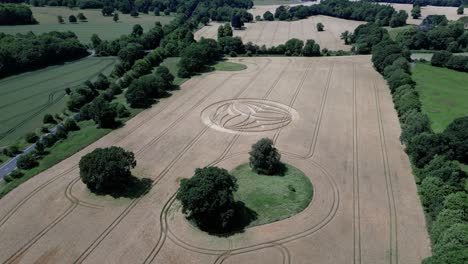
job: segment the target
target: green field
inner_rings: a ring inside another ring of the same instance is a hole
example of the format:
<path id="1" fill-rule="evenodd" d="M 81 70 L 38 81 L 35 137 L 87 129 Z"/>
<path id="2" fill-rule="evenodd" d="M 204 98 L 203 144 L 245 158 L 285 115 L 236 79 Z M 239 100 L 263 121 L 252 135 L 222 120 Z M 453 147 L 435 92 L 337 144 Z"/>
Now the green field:
<path id="1" fill-rule="evenodd" d="M 39 25 L 0 26 L 0 32 L 9 34 L 24 33 L 31 31 L 35 33 L 41 33 L 53 31 L 65 31 L 69 30 L 74 32 L 83 43 L 90 43 L 90 37 L 94 34 L 98 34 L 102 40 L 112 40 L 117 38 L 124 34 L 129 34 L 135 24 L 139 24 L 143 27 L 145 31 L 153 27 L 155 22 L 159 21 L 163 24 L 167 24 L 172 20 L 172 16 L 155 16 L 151 14 L 140 14 L 137 18 L 132 17 L 128 14 L 119 14 L 119 22 L 114 22 L 112 17 L 103 17 L 101 10 L 91 9 L 71 9 L 64 7 L 31 7 L 34 17 L 39 21 Z M 76 16 L 79 12 L 83 13 L 87 18 L 89 22 L 80 22 L 72 24 L 68 22 L 68 17 L 72 14 Z M 58 23 L 57 16 L 62 15 L 66 23 L 62 24 Z"/>
<path id="2" fill-rule="evenodd" d="M 313 193 L 313 186 L 307 177 L 298 169 L 287 164 L 287 171 L 284 176 L 273 176 L 259 175 L 253 172 L 248 164 L 243 164 L 233 170 L 232 175 L 236 177 L 239 187 L 235 195 L 236 200 L 244 202 L 246 207 L 254 211 L 257 215 L 257 219 L 251 222 L 248 226 L 255 226 L 273 222 L 288 218 L 304 210 L 309 204 L 312 199 Z"/>
<path id="3" fill-rule="evenodd" d="M 220 71 L 240 71 L 246 69 L 247 67 L 246 65 L 232 62 L 226 61 L 221 61 L 214 65 L 214 69 Z"/>
<path id="4" fill-rule="evenodd" d="M 49 113 L 61 113 L 65 107 L 67 99 L 65 88 L 68 87 L 73 88 L 81 84 L 86 80 L 95 78 L 100 73 L 109 74 L 117 62 L 117 57 L 89 57 L 80 60 L 62 65 L 48 67 L 43 69 L 17 75 L 0 80 L 0 109 L 2 112 L 0 119 L 0 147 L 8 145 L 12 143 L 20 137 L 29 132 L 33 131 L 41 126 L 44 114 Z"/>
<path id="5" fill-rule="evenodd" d="M 412 70 L 413 74 L 413 78 L 416 83 L 416 88 L 420 95 L 423 112 L 429 116 L 433 130 L 436 132 L 441 132 L 456 118 L 468 115 L 468 73 L 460 72 L 444 68 L 434 67 L 428 64 L 418 63 Z"/>
<path id="6" fill-rule="evenodd" d="M 416 26 L 412 25 L 405 25 L 407 26 L 403 26 L 394 28 L 389 27 L 385 27 L 387 30 L 389 34 L 391 39 L 394 40 L 395 40 L 397 35 L 401 32 L 407 31 L 407 30 L 412 28 Z"/>

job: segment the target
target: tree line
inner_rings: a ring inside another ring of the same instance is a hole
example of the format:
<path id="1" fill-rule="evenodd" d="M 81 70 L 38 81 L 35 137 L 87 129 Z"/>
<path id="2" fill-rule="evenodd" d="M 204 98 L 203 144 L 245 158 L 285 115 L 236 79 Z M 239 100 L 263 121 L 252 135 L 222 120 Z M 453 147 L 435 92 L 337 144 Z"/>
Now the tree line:
<path id="1" fill-rule="evenodd" d="M 415 83 L 412 79 L 409 63 L 410 51 L 391 39 L 386 31 L 372 23 L 368 23 L 357 28 L 353 34 L 354 44 L 368 46 L 372 55 L 372 61 L 377 71 L 381 73 L 386 80 L 390 89 L 398 116 L 400 120 L 402 130 L 400 138 L 403 143 L 413 165 L 413 171 L 416 176 L 418 185 L 418 191 L 427 216 L 429 231 L 433 245 L 433 256 L 423 260 L 424 264 L 439 264 L 443 263 L 460 264 L 468 262 L 468 258 L 466 254 L 468 229 L 468 195 L 465 185 L 467 181 L 467 176 L 460 166 L 460 162 L 468 163 L 468 116 L 456 119 L 441 133 L 433 133 L 428 116 L 421 111 L 421 105 L 418 92 L 414 89 Z"/>
<path id="2" fill-rule="evenodd" d="M 33 16 L 32 12 L 28 6 L 19 4 L 0 4 L 0 25 L 16 25 L 35 24 L 39 23 Z"/>
<path id="3" fill-rule="evenodd" d="M 348 0 L 327 0 L 319 2 L 319 4 L 307 6 L 301 5 L 289 7 L 287 6 L 281 6 L 276 9 L 273 18 L 271 12 L 267 11 L 263 16 L 264 20 L 271 20 L 275 19 L 284 20 L 289 20 L 304 19 L 310 16 L 317 15 L 324 15 L 346 19 L 362 21 L 374 22 L 381 26 L 387 26 L 396 27 L 405 25 L 408 14 L 404 11 L 396 11 L 393 7 L 386 5 L 381 5 L 365 1 L 352 2 Z"/>
<path id="4" fill-rule="evenodd" d="M 38 35 L 31 32 L 24 34 L 9 35 L 9 34 L 0 33 L 0 77 L 4 77 L 10 75 L 15 74 L 69 61 L 84 57 L 88 55 L 86 47 L 78 41 L 77 37 L 72 31 L 64 32 L 58 32 L 55 31 Z"/>
<path id="5" fill-rule="evenodd" d="M 451 52 L 445 51 L 439 51 L 434 53 L 433 57 L 431 59 L 431 65 L 439 67 L 444 67 L 455 70 L 464 72 L 468 72 L 468 56 L 457 55 L 453 55 Z"/>
<path id="6" fill-rule="evenodd" d="M 371 0 L 374 2 L 395 3 L 407 4 L 411 4 L 419 6 L 425 6 L 429 5 L 436 6 L 446 6 L 457 7 L 461 5 L 468 5 L 468 0 Z"/>

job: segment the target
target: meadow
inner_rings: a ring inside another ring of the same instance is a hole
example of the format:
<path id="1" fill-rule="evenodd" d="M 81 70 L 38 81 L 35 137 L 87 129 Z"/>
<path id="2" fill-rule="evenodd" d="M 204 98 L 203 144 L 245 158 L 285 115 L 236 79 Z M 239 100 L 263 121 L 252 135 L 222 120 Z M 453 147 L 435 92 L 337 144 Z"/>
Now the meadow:
<path id="1" fill-rule="evenodd" d="M 468 111 L 468 106 L 466 103 L 468 100 L 468 88 L 466 85 L 468 82 L 468 74 L 444 68 L 435 67 L 428 64 L 418 63 L 412 70 L 413 74 L 413 78 L 416 83 L 416 88 L 419 93 L 422 104 L 422 110 L 429 116 L 433 130 L 436 132 L 441 132 L 456 118 L 467 115 Z"/>
<path id="2" fill-rule="evenodd" d="M 43 116 L 48 113 L 53 114 L 62 112 L 66 106 L 67 96 L 65 90 L 67 87 L 72 89 L 80 85 L 87 80 L 93 79 L 100 73 L 109 74 L 117 62 L 117 57 L 89 57 L 70 63 L 48 67 L 43 69 L 25 73 L 0 80 L 0 108 L 2 112 L 0 119 L 0 147 L 7 146 L 25 134 L 41 127 Z"/>
<path id="3" fill-rule="evenodd" d="M 81 42 L 86 43 L 90 43 L 90 39 L 93 34 L 98 34 L 101 39 L 106 40 L 114 40 L 122 35 L 130 33 L 134 25 L 140 24 L 143 28 L 146 31 L 152 28 L 155 22 L 159 21 L 163 24 L 167 24 L 172 20 L 172 16 L 159 16 L 157 17 L 152 14 L 141 14 L 137 17 L 132 17 L 128 14 L 119 14 L 119 22 L 114 22 L 112 16 L 106 18 L 102 15 L 101 10 L 95 9 L 72 9 L 65 7 L 31 7 L 34 16 L 40 23 L 35 25 L 0 26 L 0 32 L 9 34 L 33 32 L 37 34 L 52 31 L 73 31 L 78 37 Z M 88 21 L 86 22 L 69 23 L 67 18 L 71 15 L 76 15 L 81 12 L 87 17 Z M 57 18 L 58 14 L 64 17 L 65 23 L 60 25 Z"/>

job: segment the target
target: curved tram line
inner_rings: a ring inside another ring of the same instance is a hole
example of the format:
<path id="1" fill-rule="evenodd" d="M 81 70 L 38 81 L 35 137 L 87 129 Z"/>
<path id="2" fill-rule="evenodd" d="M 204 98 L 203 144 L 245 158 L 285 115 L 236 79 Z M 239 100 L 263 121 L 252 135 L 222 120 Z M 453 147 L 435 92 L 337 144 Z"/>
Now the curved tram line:
<path id="1" fill-rule="evenodd" d="M 53 222 L 49 224 L 12 255 L 4 263 L 12 263 L 28 249 L 38 240 L 73 211 L 79 204 L 74 198 L 69 198 L 65 189 L 65 195 L 72 203 L 65 211 L 56 218 Z M 78 168 L 78 165 L 75 165 L 47 181 L 36 188 L 11 209 L 5 216 L 0 219 L 0 227 L 17 212 L 19 208 L 32 198 L 33 196 L 46 187 L 57 180 L 65 176 L 69 173 Z M 137 125 L 127 132 L 129 133 L 115 139 L 112 144 L 114 144 L 134 133 L 138 128 L 147 123 L 147 121 L 157 117 L 165 108 L 160 107 L 160 110 L 150 115 Z M 194 107 L 183 113 L 181 117 L 172 123 L 169 128 L 162 132 L 165 134 L 178 122 L 183 119 L 183 117 L 187 116 Z M 232 74 L 225 79 L 222 83 L 210 91 L 210 94 L 222 86 L 226 81 L 234 76 L 234 75 L 245 74 L 245 71 L 238 73 Z M 129 207 L 133 208 L 136 203 L 139 199 L 133 200 Z M 267 59 L 268 63 L 264 66 L 262 70 L 266 68 L 271 62 L 271 60 Z M 206 97 L 199 101 L 197 105 L 200 104 L 208 98 Z M 192 99 L 190 96 L 186 101 L 179 105 L 182 105 Z M 171 101 L 166 107 L 166 108 L 171 105 L 176 101 Z M 119 219 L 115 219 L 111 225 L 112 226 Z M 121 215 L 125 216 L 127 210 L 125 210 Z M 200 78 L 196 85 L 204 79 Z M 88 203 L 88 206 L 95 207 L 94 205 Z M 154 144 L 157 141 L 155 141 L 150 144 Z M 161 134 L 158 138 L 162 138 Z M 83 205 L 87 204 L 82 202 Z M 137 152 L 141 154 L 141 151 Z M 153 184 L 156 184 L 156 180 Z M 110 233 L 110 230 L 106 235 Z M 69 182 L 68 186 L 70 186 Z M 109 226 L 106 230 L 108 230 Z"/>
<path id="2" fill-rule="evenodd" d="M 284 254 L 290 252 L 282 244 L 307 236 L 321 229 L 329 223 L 334 218 L 339 206 L 339 192 L 335 182 L 325 169 L 324 167 L 312 160 L 310 162 L 319 168 L 327 178 L 333 190 L 333 205 L 324 218 L 316 225 L 308 228 L 306 231 L 290 235 L 283 238 L 262 243 L 247 247 L 243 247 L 235 249 L 221 250 L 215 250 L 191 245 L 179 239 L 169 228 L 167 221 L 167 215 L 169 209 L 175 201 L 176 193 L 173 194 L 169 200 L 164 206 L 160 216 L 161 228 L 160 234 L 162 234 L 164 238 L 160 237 L 149 262 L 146 259 L 144 263 L 151 263 L 154 259 L 161 248 L 169 231 L 169 239 L 176 244 L 181 247 L 188 250 L 203 254 L 214 255 L 218 255 L 218 257 L 215 261 L 215 263 L 223 263 L 229 256 L 242 254 L 266 248 L 278 248 L 280 245 L 284 250 L 280 251 L 283 255 L 283 263 L 290 263 L 290 254 Z M 330 69 L 327 82 L 325 86 L 325 90 L 322 95 L 323 99 L 322 100 L 321 110 L 319 115 L 322 115 L 324 107 L 332 73 L 334 65 Z M 217 161 L 210 164 L 210 166 L 229 158 L 248 153 L 235 153 L 229 156 L 225 156 L 232 145 L 228 145 L 228 147 L 223 153 L 224 157 L 220 157 Z M 301 81 L 299 86 L 289 104 L 291 108 L 304 83 L 307 73 Z M 309 147 L 314 149 L 309 151 L 312 156 L 315 151 L 315 143 Z M 314 133 L 314 137 L 318 137 L 318 132 Z M 320 127 L 320 122 L 316 125 Z M 321 120 L 321 116 L 317 119 Z M 279 130 L 277 130 L 277 134 L 279 134 Z"/>

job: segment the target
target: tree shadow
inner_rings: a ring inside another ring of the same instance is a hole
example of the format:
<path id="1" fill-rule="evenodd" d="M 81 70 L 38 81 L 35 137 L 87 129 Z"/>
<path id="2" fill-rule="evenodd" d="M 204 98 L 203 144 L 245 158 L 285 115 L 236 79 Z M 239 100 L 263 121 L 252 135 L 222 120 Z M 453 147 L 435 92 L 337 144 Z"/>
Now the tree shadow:
<path id="1" fill-rule="evenodd" d="M 257 219 L 258 214 L 253 210 L 249 208 L 241 201 L 236 201 L 233 206 L 234 214 L 230 222 L 226 227 L 222 228 L 217 228 L 201 227 L 199 228 L 211 235 L 222 237 L 228 237 L 239 233 L 243 233 L 248 225 L 253 221 Z"/>
<path id="2" fill-rule="evenodd" d="M 134 176 L 131 176 L 126 183 L 122 184 L 120 188 L 115 188 L 114 190 L 105 192 L 92 192 L 98 195 L 109 195 L 115 198 L 128 198 L 133 199 L 138 198 L 149 192 L 152 186 L 153 180 L 148 178 L 138 178 Z"/>

